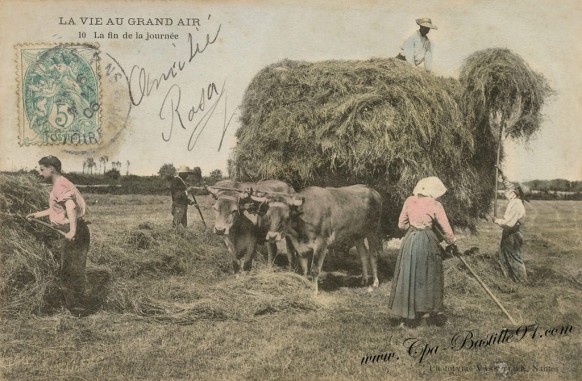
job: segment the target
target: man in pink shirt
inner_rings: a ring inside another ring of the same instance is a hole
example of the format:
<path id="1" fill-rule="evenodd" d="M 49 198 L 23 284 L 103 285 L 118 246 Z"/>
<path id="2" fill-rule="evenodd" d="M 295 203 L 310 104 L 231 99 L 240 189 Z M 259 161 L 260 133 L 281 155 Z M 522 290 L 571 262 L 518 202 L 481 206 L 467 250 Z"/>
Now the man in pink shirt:
<path id="1" fill-rule="evenodd" d="M 84 310 L 84 295 L 86 279 L 85 271 L 87 254 L 90 243 L 90 233 L 84 218 L 86 214 L 86 203 L 75 185 L 61 174 L 61 162 L 56 156 L 47 156 L 39 159 L 39 174 L 46 179 L 50 179 L 53 186 L 49 196 L 49 209 L 29 214 L 26 218 L 36 218 L 49 217 L 52 227 L 65 232 L 65 242 L 61 253 L 60 266 L 61 285 L 66 307 L 75 314 L 81 314 Z"/>

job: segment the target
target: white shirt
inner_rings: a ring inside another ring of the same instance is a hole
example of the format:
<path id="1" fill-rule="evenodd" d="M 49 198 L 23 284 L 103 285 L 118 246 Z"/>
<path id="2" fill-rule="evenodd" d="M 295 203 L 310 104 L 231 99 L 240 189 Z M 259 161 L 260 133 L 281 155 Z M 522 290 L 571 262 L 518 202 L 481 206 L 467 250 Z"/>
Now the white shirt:
<path id="1" fill-rule="evenodd" d="M 525 221 L 525 208 L 522 200 L 518 198 L 513 198 L 515 199 L 510 200 L 507 206 L 503 219 L 496 219 L 495 223 L 503 227 L 513 228 L 518 222 L 522 225 Z"/>
<path id="2" fill-rule="evenodd" d="M 411 63 L 417 66 L 424 62 L 424 67 L 426 71 L 430 71 L 432 67 L 432 52 L 431 43 L 427 36 L 422 36 L 418 30 L 404 42 L 401 48 L 401 54 L 405 57 L 407 62 Z"/>

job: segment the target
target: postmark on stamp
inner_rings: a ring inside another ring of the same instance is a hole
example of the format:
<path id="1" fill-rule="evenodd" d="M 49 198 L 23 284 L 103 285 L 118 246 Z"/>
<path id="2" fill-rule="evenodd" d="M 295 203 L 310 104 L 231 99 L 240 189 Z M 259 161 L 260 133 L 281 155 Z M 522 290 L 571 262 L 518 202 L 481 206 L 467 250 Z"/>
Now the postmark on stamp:
<path id="1" fill-rule="evenodd" d="M 99 53 L 97 47 L 90 45 L 74 45 L 32 46 L 17 46 L 19 93 L 19 145 L 98 145 L 102 137 L 100 103 Z"/>

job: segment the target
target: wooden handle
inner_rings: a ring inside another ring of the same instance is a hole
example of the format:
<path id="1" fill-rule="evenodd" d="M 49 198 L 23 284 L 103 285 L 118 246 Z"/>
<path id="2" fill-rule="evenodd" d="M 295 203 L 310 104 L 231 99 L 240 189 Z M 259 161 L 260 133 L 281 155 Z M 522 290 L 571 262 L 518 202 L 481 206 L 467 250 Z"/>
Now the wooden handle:
<path id="1" fill-rule="evenodd" d="M 498 189 L 498 181 L 499 171 L 498 167 L 500 163 L 500 154 L 502 141 L 503 131 L 503 123 L 500 127 L 497 155 L 496 163 L 495 178 L 494 199 L 493 214 L 496 219 L 497 215 L 497 209 Z"/>
<path id="2" fill-rule="evenodd" d="M 50 224 L 43 221 L 39 220 L 35 218 L 29 218 L 26 220 L 32 221 L 45 226 L 52 229 L 53 230 L 64 236 L 67 234 L 62 231 L 57 229 Z"/>

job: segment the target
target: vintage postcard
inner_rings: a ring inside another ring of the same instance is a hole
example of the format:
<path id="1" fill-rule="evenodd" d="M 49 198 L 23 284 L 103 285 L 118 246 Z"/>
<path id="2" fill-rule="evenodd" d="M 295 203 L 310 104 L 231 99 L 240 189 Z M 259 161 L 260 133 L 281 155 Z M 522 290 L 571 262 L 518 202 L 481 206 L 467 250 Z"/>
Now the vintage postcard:
<path id="1" fill-rule="evenodd" d="M 0 220 L 0 359 L 0 379 L 13 380 L 576 380 L 582 379 L 582 155 L 582 74 L 582 3 L 572 0 L 554 2 L 539 0 L 319 1 L 137 1 L 7 0 L 0 3 Z"/>

